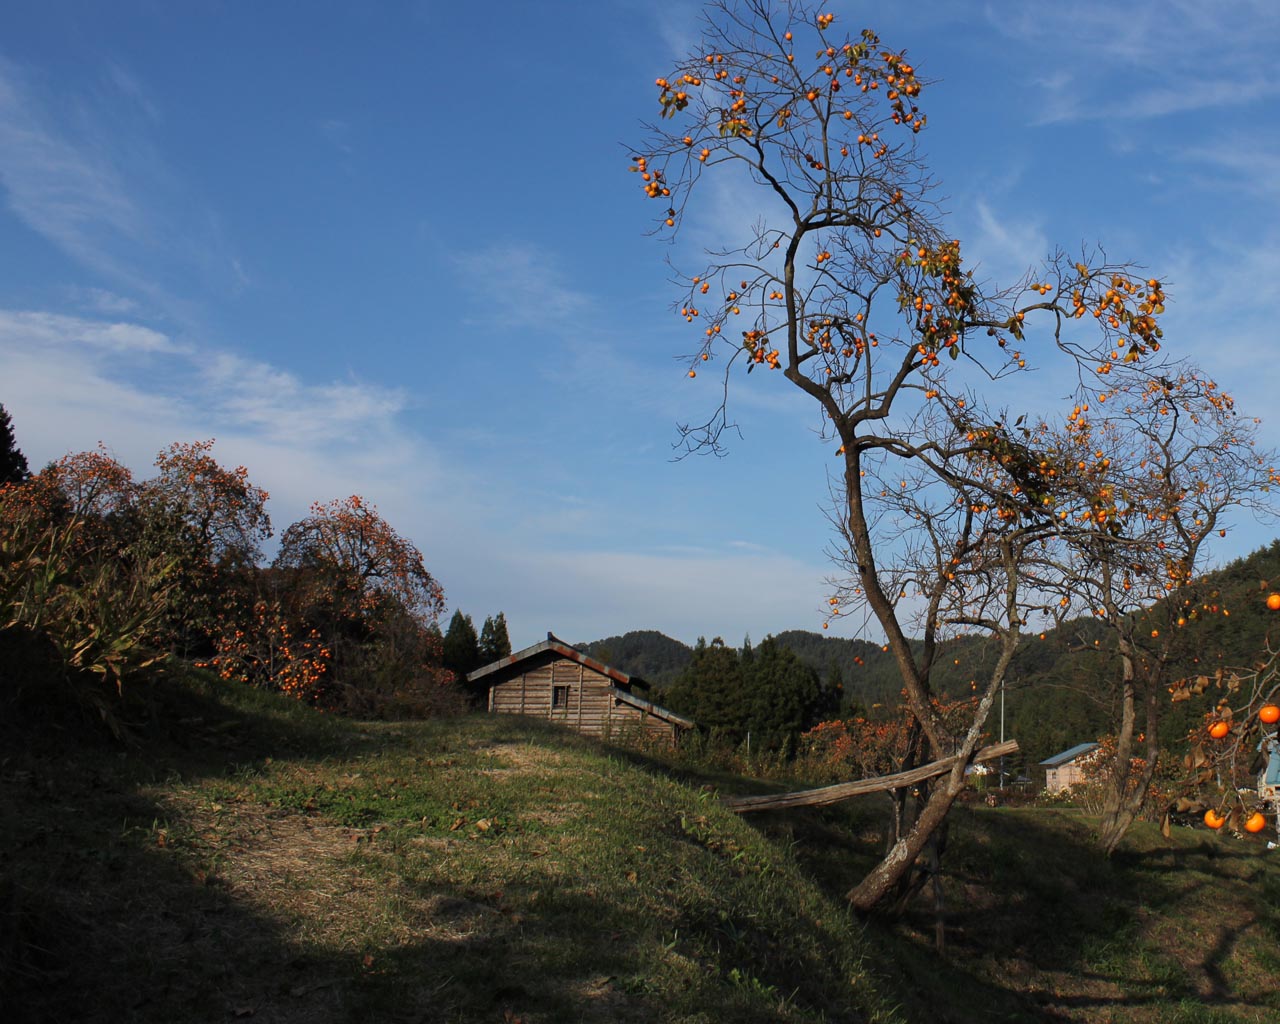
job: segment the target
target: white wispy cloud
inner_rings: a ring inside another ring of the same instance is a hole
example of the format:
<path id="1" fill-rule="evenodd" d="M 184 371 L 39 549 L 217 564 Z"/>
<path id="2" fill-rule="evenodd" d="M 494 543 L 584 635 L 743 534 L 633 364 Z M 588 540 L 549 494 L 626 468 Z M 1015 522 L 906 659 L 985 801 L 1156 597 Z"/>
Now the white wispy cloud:
<path id="1" fill-rule="evenodd" d="M 1280 145 L 1273 134 L 1259 135 L 1237 132 L 1220 134 L 1212 140 L 1173 149 L 1174 158 L 1184 165 L 1196 169 L 1209 178 L 1204 184 L 1210 188 L 1231 187 L 1274 206 L 1280 202 Z"/>
<path id="2" fill-rule="evenodd" d="M 44 461 L 103 438 L 122 447 L 133 461 L 146 460 L 166 441 L 210 436 L 237 437 L 259 449 L 276 449 L 278 462 L 308 450 L 324 456 L 371 460 L 369 453 L 397 443 L 396 417 L 405 409 L 405 396 L 398 391 L 353 380 L 308 382 L 291 372 L 227 352 L 180 343 L 152 327 L 120 320 L 97 320 L 41 311 L 0 310 L 0 357 L 5 367 L 5 402 L 35 436 L 25 442 Z"/>
<path id="3" fill-rule="evenodd" d="M 541 246 L 519 241 L 509 241 L 494 244 L 457 255 L 454 262 L 467 287 L 485 296 L 485 303 L 467 318 L 471 322 L 512 327 L 534 325 L 561 325 L 578 315 L 591 304 L 587 293 L 570 285 L 557 267 L 554 257 Z"/>
<path id="4" fill-rule="evenodd" d="M 642 340 L 666 336 L 662 325 L 668 321 L 660 299 L 629 316 L 624 326 L 618 326 L 617 315 L 586 289 L 575 287 L 560 255 L 552 249 L 525 241 L 505 241 L 454 256 L 460 291 L 474 298 L 477 312 L 466 317 L 469 324 L 480 329 L 500 331 L 493 343 L 511 345 L 513 340 L 539 338 L 553 345 L 558 358 L 543 361 L 537 372 L 541 381 L 586 395 L 612 394 L 615 404 L 674 420 L 689 417 L 689 403 L 677 392 L 684 373 L 677 361 L 669 358 L 680 342 L 673 334 L 665 350 L 659 343 L 645 344 Z"/>
<path id="5" fill-rule="evenodd" d="M 349 122 L 340 118 L 325 118 L 318 122 L 317 127 L 322 137 L 333 147 L 345 155 L 350 155 L 354 152 L 350 141 L 351 131 L 351 126 Z"/>
<path id="6" fill-rule="evenodd" d="M 966 238 L 967 261 L 976 268 L 978 279 L 994 281 L 999 286 L 1007 286 L 1044 261 L 1051 253 L 1051 247 L 1041 222 L 1036 217 L 1022 217 L 993 207 L 991 199 L 976 199 L 964 216 L 957 219 L 961 222 L 962 237 Z"/>
<path id="7" fill-rule="evenodd" d="M 118 355 L 129 353 L 176 353 L 187 351 L 164 334 L 142 325 L 120 321 L 100 321 L 42 311 L 22 311 L 0 310 L 0 344 L 27 347 L 39 346 L 58 347 L 68 351 L 81 346 Z"/>
<path id="8" fill-rule="evenodd" d="M 175 318 L 194 323 L 197 292 L 210 289 L 219 295 L 246 286 L 250 281 L 214 210 L 177 175 L 156 141 L 162 114 L 141 81 L 119 62 L 105 61 L 96 84 L 71 88 L 53 87 L 47 78 L 0 56 L 0 184 L 5 202 L 20 221 L 96 276 Z M 180 277 L 185 281 L 180 291 L 173 286 Z"/>
<path id="9" fill-rule="evenodd" d="M 160 108 L 139 80 L 128 68 L 118 61 L 107 61 L 106 70 L 107 79 L 115 90 L 134 104 L 150 121 L 158 123 L 162 120 Z"/>
<path id="10" fill-rule="evenodd" d="M 13 64 L 0 58 L 0 182 L 4 186 L 11 209 L 27 225 L 82 262 L 117 279 L 132 278 L 111 254 L 112 242 L 141 240 L 150 231 L 144 213 L 129 195 L 119 168 L 109 154 L 86 145 L 75 145 L 51 127 L 55 119 Z"/>
<path id="11" fill-rule="evenodd" d="M 218 351 L 197 356 L 196 363 L 214 411 L 248 431 L 279 442 L 306 439 L 319 443 L 357 439 L 364 431 L 381 429 L 406 407 L 404 392 L 358 381 L 306 383 L 295 374 L 263 362 L 248 359 L 231 353 Z"/>
<path id="12" fill-rule="evenodd" d="M 113 316 L 126 316 L 139 313 L 140 308 L 138 302 L 133 299 L 102 288 L 94 287 L 72 287 L 67 289 L 66 295 L 76 307 L 97 313 Z"/>
<path id="13" fill-rule="evenodd" d="M 1044 94 L 1034 121 L 1041 124 L 1122 118 L 1126 123 L 1186 112 L 1241 105 L 1280 94 L 1280 82 L 1266 73 L 1280 28 L 1280 8 L 1266 0 L 1222 0 L 1211 5 L 1193 0 L 1171 0 L 1157 5 L 1135 0 L 1117 3 L 1100 0 L 1078 0 L 1070 4 L 1038 3 L 989 5 L 987 12 L 988 23 L 1015 43 L 1014 58 L 1045 71 L 1034 77 Z"/>

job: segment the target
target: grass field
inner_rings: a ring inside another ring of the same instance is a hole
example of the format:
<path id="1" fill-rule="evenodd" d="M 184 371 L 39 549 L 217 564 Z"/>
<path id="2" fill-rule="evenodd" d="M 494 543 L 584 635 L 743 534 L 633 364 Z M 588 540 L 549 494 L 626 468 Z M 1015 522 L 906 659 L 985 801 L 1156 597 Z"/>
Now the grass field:
<path id="1" fill-rule="evenodd" d="M 933 914 L 926 906 L 896 926 L 853 920 L 840 896 L 878 850 L 882 808 L 872 799 L 836 809 L 741 819 L 721 809 L 714 794 L 753 783 L 678 769 L 527 720 L 475 717 L 419 723 L 354 723 L 315 715 L 287 702 L 194 677 L 160 690 L 127 748 L 89 728 L 8 720 L 0 733 L 0 1001 L 9 1020 L 501 1021 L 1267 1021 L 1280 1019 L 1274 981 L 1280 962 L 1280 873 L 1260 843 L 1181 828 L 1168 840 L 1143 825 L 1109 863 L 1092 851 L 1087 818 L 1066 810 L 961 808 L 954 817 L 945 867 L 947 956 L 932 951 Z"/>

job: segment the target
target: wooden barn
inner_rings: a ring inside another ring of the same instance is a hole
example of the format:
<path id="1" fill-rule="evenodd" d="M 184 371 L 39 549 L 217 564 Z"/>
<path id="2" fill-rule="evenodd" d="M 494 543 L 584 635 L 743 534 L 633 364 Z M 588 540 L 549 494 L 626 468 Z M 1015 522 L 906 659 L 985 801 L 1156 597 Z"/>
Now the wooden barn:
<path id="1" fill-rule="evenodd" d="M 606 738 L 620 738 L 640 730 L 647 736 L 674 744 L 683 730 L 694 728 L 694 722 L 632 694 L 633 678 L 584 654 L 549 633 L 546 640 L 469 673 L 468 683 L 488 686 L 488 708 L 491 713 L 522 714 L 555 720 L 585 734 Z"/>

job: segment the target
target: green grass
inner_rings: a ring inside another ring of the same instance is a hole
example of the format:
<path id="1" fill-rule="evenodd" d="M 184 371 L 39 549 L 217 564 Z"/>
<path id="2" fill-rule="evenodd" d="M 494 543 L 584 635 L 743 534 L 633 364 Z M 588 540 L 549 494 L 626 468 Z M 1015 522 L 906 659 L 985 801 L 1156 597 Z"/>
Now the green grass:
<path id="1" fill-rule="evenodd" d="M 1258 841 L 1178 828 L 1170 839 L 1140 825 L 1110 861 L 1097 855 L 1088 816 L 1063 809 L 960 807 L 953 816 L 944 868 L 946 956 L 933 951 L 934 916 L 923 900 L 898 924 L 861 924 L 850 916 L 842 895 L 873 862 L 882 846 L 883 797 L 827 809 L 740 818 L 720 808 L 715 792 L 770 786 L 607 747 L 536 721 L 482 716 L 417 723 L 357 723 L 316 715 L 292 703 L 195 676 L 154 689 L 149 707 L 133 709 L 135 743 L 124 748 L 97 730 L 46 715 L 0 719 L 0 1002 L 17 1020 L 500 1021 L 993 1021 L 1238 1022 L 1280 1020 L 1280 871 Z"/>
<path id="2" fill-rule="evenodd" d="M 1280 1018 L 1275 970 L 1280 963 L 1280 903 L 1276 898 L 1280 870 L 1261 840 L 1179 827 L 1167 840 L 1154 825 L 1138 824 L 1112 860 L 1103 859 L 1091 842 L 1094 820 L 1070 809 L 963 807 L 953 812 L 944 867 L 946 956 L 932 953 L 935 916 L 930 901 L 920 900 L 898 926 L 876 928 L 878 945 L 899 968 L 893 984 L 908 1019 L 944 1022 L 1047 1020 L 1138 1022 L 1191 1021 L 1273 1021 Z M 795 843 L 803 865 L 831 895 L 845 891 L 873 861 L 882 821 L 871 803 L 765 823 L 766 831 Z M 841 848 L 858 851 L 841 862 L 830 855 Z"/>
<path id="3" fill-rule="evenodd" d="M 7 948 L 3 1001 L 31 1020 L 224 1020 L 238 1014 L 268 1020 L 793 1021 L 896 1019 L 866 963 L 870 954 L 861 926 L 802 871 L 793 855 L 718 805 L 711 795 L 669 778 L 658 766 L 530 720 L 484 717 L 390 725 L 326 719 L 251 692 L 197 680 L 170 687 L 129 750 L 74 729 L 14 730 L 0 771 L 1 937 Z"/>

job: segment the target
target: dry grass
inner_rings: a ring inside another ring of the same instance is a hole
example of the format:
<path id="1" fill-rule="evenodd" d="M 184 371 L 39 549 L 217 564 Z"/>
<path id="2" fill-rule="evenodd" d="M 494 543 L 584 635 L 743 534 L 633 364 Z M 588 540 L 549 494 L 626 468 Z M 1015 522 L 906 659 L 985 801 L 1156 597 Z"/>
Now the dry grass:
<path id="1" fill-rule="evenodd" d="M 2 999 L 19 1020 L 492 1021 L 793 1021 L 892 1019 L 861 963 L 867 953 L 846 914 L 799 875 L 793 861 L 742 822 L 647 764 L 536 723 L 474 719 L 396 726 L 319 721 L 255 696 L 193 685 L 189 693 L 168 694 L 132 751 L 53 731 L 15 733 L 0 775 L 1 939 L 11 954 L 0 977 Z"/>
<path id="2" fill-rule="evenodd" d="M 943 959 L 933 951 L 934 917 L 927 905 L 916 906 L 900 926 L 879 931 L 899 970 L 897 985 L 909 1018 L 942 1022 L 1030 1020 L 1139 1024 L 1162 1022 L 1267 1022 L 1280 1020 L 1280 1001 L 1273 982 L 1280 962 L 1280 869 L 1260 838 L 1216 835 L 1201 829 L 1178 829 L 1166 840 L 1153 825 L 1139 825 L 1111 861 L 1100 856 L 1091 838 L 1092 818 L 1069 810 L 972 808 L 955 812 L 944 867 L 948 950 Z M 771 825 L 797 839 L 806 863 L 833 893 L 843 891 L 879 845 L 872 826 L 879 816 L 871 805 Z M 862 856 L 834 866 L 823 854 L 843 844 L 861 846 Z"/>
<path id="3" fill-rule="evenodd" d="M 956 812 L 946 864 L 948 955 L 932 951 L 933 919 L 921 908 L 895 927 L 853 923 L 840 896 L 877 855 L 882 822 L 876 802 L 744 819 L 723 812 L 709 787 L 753 784 L 664 766 L 533 722 L 475 718 L 405 725 L 331 722 L 257 695 L 188 683 L 159 699 L 131 750 L 64 723 L 0 723 L 0 998 L 8 1021 L 408 1021 L 852 1021 L 868 1019 L 939 1022 L 1042 1021 L 1210 1024 L 1280 1020 L 1280 870 L 1259 842 L 1180 828 L 1169 841 L 1142 826 L 1110 862 L 1096 855 L 1087 817 L 1064 810 L 968 808 Z"/>

